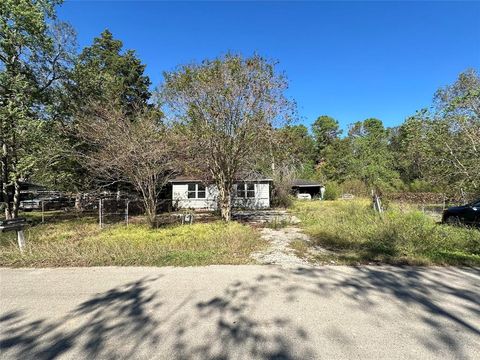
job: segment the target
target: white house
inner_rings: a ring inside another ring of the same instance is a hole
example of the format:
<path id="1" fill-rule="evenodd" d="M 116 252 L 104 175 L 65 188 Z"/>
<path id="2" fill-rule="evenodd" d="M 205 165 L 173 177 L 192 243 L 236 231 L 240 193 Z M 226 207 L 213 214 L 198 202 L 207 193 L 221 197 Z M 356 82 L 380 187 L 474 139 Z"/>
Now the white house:
<path id="1" fill-rule="evenodd" d="M 216 210 L 218 206 L 218 189 L 214 184 L 206 185 L 200 180 L 179 177 L 170 181 L 171 187 L 172 205 L 176 208 Z M 248 180 L 240 181 L 234 184 L 232 203 L 234 207 L 241 208 L 255 209 L 270 208 L 270 192 L 272 179 L 256 179 L 254 180 Z"/>

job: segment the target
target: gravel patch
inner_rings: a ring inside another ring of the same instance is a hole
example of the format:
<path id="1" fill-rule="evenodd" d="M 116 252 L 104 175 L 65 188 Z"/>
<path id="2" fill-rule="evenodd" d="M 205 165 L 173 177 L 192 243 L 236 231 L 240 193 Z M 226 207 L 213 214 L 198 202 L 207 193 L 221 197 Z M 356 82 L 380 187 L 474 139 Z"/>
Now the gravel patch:
<path id="1" fill-rule="evenodd" d="M 263 228 L 261 231 L 261 238 L 269 242 L 269 246 L 265 251 L 254 253 L 252 256 L 259 264 L 273 264 L 287 267 L 302 266 L 309 266 L 308 262 L 296 256 L 289 245 L 294 240 L 309 241 L 309 237 L 301 232 L 301 229 L 294 227 L 287 227 L 276 230 L 269 228 Z"/>
<path id="2" fill-rule="evenodd" d="M 236 211 L 233 215 L 233 219 L 240 221 L 255 224 L 276 223 L 284 222 L 288 224 L 293 225 L 300 223 L 300 218 L 299 220 L 296 216 L 289 214 L 286 210 L 277 209 L 273 210 L 250 210 Z"/>

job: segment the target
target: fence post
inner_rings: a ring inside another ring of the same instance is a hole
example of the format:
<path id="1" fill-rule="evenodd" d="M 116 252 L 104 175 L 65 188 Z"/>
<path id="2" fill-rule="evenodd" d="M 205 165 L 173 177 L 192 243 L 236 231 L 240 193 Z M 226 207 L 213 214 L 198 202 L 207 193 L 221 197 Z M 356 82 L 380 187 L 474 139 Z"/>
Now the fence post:
<path id="1" fill-rule="evenodd" d="M 101 229 L 103 227 L 102 220 L 103 220 L 102 217 L 102 211 L 103 211 L 102 207 L 103 203 L 102 199 L 99 199 L 99 225 Z"/>
<path id="2" fill-rule="evenodd" d="M 126 203 L 125 218 L 126 222 L 126 226 L 128 226 L 129 222 L 129 201 L 127 198 Z"/>
<path id="3" fill-rule="evenodd" d="M 461 191 L 461 195 L 462 199 L 461 199 L 463 203 L 466 203 L 467 202 L 466 197 L 466 195 L 462 187 L 460 190 Z"/>
<path id="4" fill-rule="evenodd" d="M 23 229 L 19 229 L 21 230 L 17 230 L 17 239 L 19 248 L 22 253 L 24 251 L 25 243 L 24 233 Z"/>
<path id="5" fill-rule="evenodd" d="M 41 204 L 42 215 L 41 219 L 42 219 L 41 221 L 43 225 L 44 221 L 44 202 L 42 199 Z"/>

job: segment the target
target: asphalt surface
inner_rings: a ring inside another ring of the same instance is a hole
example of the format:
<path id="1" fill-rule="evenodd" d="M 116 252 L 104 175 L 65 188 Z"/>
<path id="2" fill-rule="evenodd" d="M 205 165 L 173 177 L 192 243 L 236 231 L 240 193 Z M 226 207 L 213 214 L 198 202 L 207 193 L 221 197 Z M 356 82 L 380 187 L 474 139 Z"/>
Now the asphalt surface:
<path id="1" fill-rule="evenodd" d="M 285 269 L 272 266 L 211 266 L 188 268 L 114 268 L 0 269 L 0 334 L 2 359 L 196 359 L 480 359 L 480 269 L 393 267 L 330 267 Z"/>

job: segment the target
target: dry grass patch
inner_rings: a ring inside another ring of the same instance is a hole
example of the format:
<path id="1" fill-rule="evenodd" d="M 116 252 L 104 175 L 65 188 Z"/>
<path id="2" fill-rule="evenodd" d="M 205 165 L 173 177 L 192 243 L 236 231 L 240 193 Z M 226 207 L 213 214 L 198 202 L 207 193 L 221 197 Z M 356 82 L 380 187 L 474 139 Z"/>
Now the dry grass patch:
<path id="1" fill-rule="evenodd" d="M 480 265 L 480 231 L 472 228 L 454 227 L 436 223 L 431 217 L 413 209 L 402 209 L 392 204 L 382 218 L 372 211 L 368 200 L 349 201 L 296 202 L 292 211 L 302 220 L 301 226 L 312 239 L 312 247 L 320 246 L 334 253 L 319 253 L 316 257 L 317 262 L 333 262 L 347 264 L 352 264 L 376 262 L 382 263 L 427 265 L 431 264 L 448 265 Z"/>
<path id="2" fill-rule="evenodd" d="M 0 266 L 23 267 L 88 266 L 105 266 L 109 265 L 128 266 L 183 266 L 221 264 L 243 264 L 250 263 L 250 253 L 260 250 L 265 246 L 256 230 L 248 226 L 233 222 L 227 224 L 220 221 L 182 226 L 178 225 L 157 229 L 150 229 L 147 225 L 137 224 L 128 226 L 116 225 L 100 230 L 94 218 L 71 219 L 49 224 L 37 225 L 26 230 L 27 249 L 22 255 L 16 245 L 14 233 L 0 234 Z"/>

